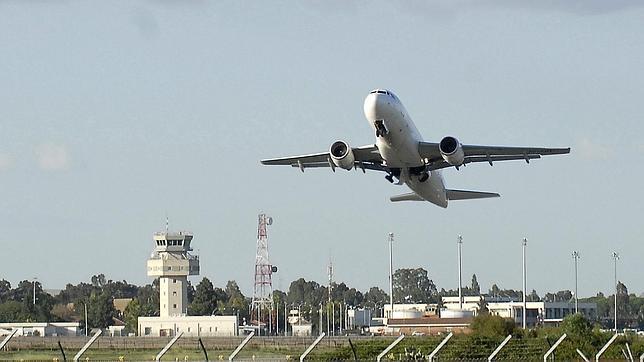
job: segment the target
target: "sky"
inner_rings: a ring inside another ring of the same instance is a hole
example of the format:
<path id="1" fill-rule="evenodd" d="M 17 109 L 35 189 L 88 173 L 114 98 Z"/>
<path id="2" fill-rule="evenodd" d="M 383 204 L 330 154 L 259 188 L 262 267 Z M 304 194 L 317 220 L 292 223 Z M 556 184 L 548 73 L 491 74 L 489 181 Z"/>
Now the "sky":
<path id="1" fill-rule="evenodd" d="M 579 250 L 579 294 L 583 297 L 613 290 L 613 250 L 622 255 L 617 266 L 618 277 L 633 293 L 644 293 L 642 226 L 643 205 L 644 107 L 644 7 L 640 1 L 371 1 L 125 1 L 37 1 L 0 0 L 0 242 L 0 276 L 14 283 L 35 277 L 47 288 L 63 288 L 66 283 L 87 282 L 95 273 L 137 284 L 149 283 L 145 263 L 153 248 L 152 233 L 163 230 L 168 216 L 170 229 L 194 232 L 193 246 L 201 261 L 201 276 L 190 278 L 195 285 L 204 275 L 223 288 L 227 280 L 236 280 L 245 294 L 252 295 L 258 213 L 265 212 L 276 220 L 269 228 L 269 257 L 279 270 L 273 277 L 273 288 L 285 290 L 296 277 L 326 283 L 327 264 L 334 263 L 334 279 L 364 291 L 373 285 L 388 290 L 388 232 L 394 232 L 394 268 L 424 267 L 439 288 L 457 288 L 457 235 L 463 235 L 463 273 L 466 284 L 475 272 L 484 291 L 496 283 L 503 288 L 521 289 L 521 240 L 527 238 L 528 289 L 543 293 L 574 288 L 572 251 Z M 391 185 L 378 173 L 313 170 L 260 166 L 259 159 L 324 151 L 338 138 L 354 146 L 373 144 L 375 138 L 362 112 L 363 99 L 373 88 L 391 88 L 401 99 L 426 141 L 436 142 L 446 135 L 456 136 L 462 143 L 519 146 L 573 147 L 570 155 L 488 165 L 483 163 L 443 172 L 448 187 L 501 193 L 500 199 L 453 202 L 446 210 L 426 203 L 389 203 L 389 196 L 405 192 L 405 187 Z"/>

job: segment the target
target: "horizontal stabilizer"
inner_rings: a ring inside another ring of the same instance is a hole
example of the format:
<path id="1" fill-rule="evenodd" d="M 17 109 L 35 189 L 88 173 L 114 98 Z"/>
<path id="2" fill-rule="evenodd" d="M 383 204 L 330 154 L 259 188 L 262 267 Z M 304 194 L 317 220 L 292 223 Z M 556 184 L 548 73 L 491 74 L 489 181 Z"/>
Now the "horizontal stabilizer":
<path id="1" fill-rule="evenodd" d="M 487 198 L 500 197 L 499 193 L 483 192 L 476 191 L 458 190 L 446 190 L 446 195 L 448 200 L 457 200 L 476 199 Z"/>
<path id="2" fill-rule="evenodd" d="M 425 200 L 415 193 L 411 192 L 413 193 L 409 193 L 397 195 L 390 197 L 390 201 L 392 202 L 407 201 L 425 201 Z"/>

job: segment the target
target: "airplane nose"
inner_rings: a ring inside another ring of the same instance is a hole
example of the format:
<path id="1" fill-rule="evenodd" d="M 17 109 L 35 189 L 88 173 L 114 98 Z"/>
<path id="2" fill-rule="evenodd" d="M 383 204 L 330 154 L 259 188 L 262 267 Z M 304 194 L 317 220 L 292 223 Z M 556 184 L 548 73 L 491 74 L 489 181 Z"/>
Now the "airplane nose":
<path id="1" fill-rule="evenodd" d="M 366 118 L 371 120 L 380 118 L 377 116 L 382 113 L 387 103 L 385 99 L 385 95 L 374 93 L 370 93 L 366 98 L 364 104 L 364 113 Z"/>

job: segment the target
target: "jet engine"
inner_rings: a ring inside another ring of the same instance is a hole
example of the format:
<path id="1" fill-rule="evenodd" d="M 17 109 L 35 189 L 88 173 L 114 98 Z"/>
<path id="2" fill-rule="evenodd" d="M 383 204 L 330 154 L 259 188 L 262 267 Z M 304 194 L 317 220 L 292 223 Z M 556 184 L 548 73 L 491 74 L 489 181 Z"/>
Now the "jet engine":
<path id="1" fill-rule="evenodd" d="M 355 158 L 351 148 L 345 141 L 338 140 L 331 145 L 329 151 L 333 164 L 338 167 L 348 170 L 351 170 L 354 166 Z"/>
<path id="2" fill-rule="evenodd" d="M 451 165 L 455 166 L 459 166 L 463 164 L 464 160 L 464 153 L 461 145 L 459 141 L 454 137 L 450 136 L 446 136 L 440 141 L 439 145 L 439 149 L 443 159 Z"/>

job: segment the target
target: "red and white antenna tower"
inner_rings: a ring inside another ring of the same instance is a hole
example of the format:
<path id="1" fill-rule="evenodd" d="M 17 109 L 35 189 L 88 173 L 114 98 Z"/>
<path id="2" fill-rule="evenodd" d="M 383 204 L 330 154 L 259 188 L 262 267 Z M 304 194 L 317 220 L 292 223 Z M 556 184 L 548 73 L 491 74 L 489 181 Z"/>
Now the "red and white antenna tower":
<path id="1" fill-rule="evenodd" d="M 268 243 L 267 226 L 272 225 L 273 219 L 265 214 L 261 213 L 258 218 L 258 227 L 257 244 L 255 265 L 254 288 L 254 292 L 252 301 L 251 320 L 256 321 L 258 328 L 259 335 L 261 335 L 262 326 L 270 325 L 271 321 L 270 319 L 273 308 L 272 289 L 272 274 L 277 271 L 277 267 L 271 265 L 268 252 Z"/>

